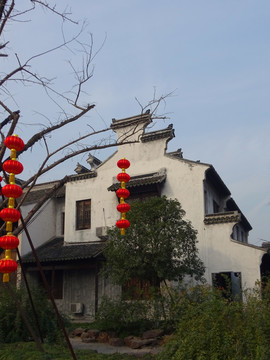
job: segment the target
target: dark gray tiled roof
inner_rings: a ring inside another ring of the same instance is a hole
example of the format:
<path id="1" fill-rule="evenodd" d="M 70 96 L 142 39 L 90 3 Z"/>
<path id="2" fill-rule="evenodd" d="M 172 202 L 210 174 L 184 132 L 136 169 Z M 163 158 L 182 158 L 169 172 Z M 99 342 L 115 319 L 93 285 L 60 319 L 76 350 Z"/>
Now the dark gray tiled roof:
<path id="1" fill-rule="evenodd" d="M 72 175 L 69 177 L 69 181 L 73 181 L 82 180 L 90 178 L 96 177 L 97 175 L 96 171 L 89 171 L 85 173 L 76 174 Z"/>
<path id="2" fill-rule="evenodd" d="M 171 124 L 165 129 L 159 130 L 151 132 L 144 133 L 141 138 L 142 143 L 146 142 L 153 141 L 164 138 L 170 140 L 175 136 L 174 134 L 174 130 L 172 124 Z"/>
<path id="3" fill-rule="evenodd" d="M 236 203 L 233 198 L 229 198 L 226 203 L 227 210 L 232 211 L 238 211 L 241 215 L 241 220 L 242 224 L 247 231 L 251 231 L 252 230 L 252 226 L 251 225 L 248 221 L 247 219 L 242 212 Z"/>
<path id="4" fill-rule="evenodd" d="M 178 158 L 183 159 L 183 152 L 181 148 L 179 148 L 179 149 L 173 152 L 166 153 L 166 155 L 172 156 Z"/>
<path id="5" fill-rule="evenodd" d="M 129 182 L 127 183 L 126 184 L 126 188 L 130 188 L 138 186 L 143 186 L 153 184 L 162 183 L 166 178 L 166 171 L 167 170 L 163 169 L 157 172 L 140 175 L 136 176 L 132 176 Z M 115 191 L 121 187 L 121 183 L 115 178 L 113 184 L 107 189 L 110 191 Z"/>
<path id="6" fill-rule="evenodd" d="M 94 258 L 100 254 L 105 246 L 105 242 L 95 243 L 88 243 L 70 244 L 64 243 L 63 237 L 56 237 L 37 248 L 36 251 L 38 257 L 41 263 L 42 262 L 69 261 Z M 35 261 L 32 252 L 30 252 L 22 257 L 22 263 L 34 263 Z"/>
<path id="7" fill-rule="evenodd" d="M 147 111 L 143 114 L 141 114 L 127 118 L 121 119 L 112 119 L 112 123 L 110 126 L 112 130 L 118 129 L 120 128 L 138 124 L 141 123 L 145 123 L 145 125 L 147 125 L 151 123 L 152 121 L 150 112 Z"/>
<path id="8" fill-rule="evenodd" d="M 53 182 L 51 187 L 44 188 L 34 187 L 27 196 L 23 203 L 24 205 L 32 203 L 36 203 L 38 201 L 48 192 L 52 189 L 55 184 Z M 65 196 L 65 186 L 63 186 L 51 197 L 56 198 L 60 198 Z"/>

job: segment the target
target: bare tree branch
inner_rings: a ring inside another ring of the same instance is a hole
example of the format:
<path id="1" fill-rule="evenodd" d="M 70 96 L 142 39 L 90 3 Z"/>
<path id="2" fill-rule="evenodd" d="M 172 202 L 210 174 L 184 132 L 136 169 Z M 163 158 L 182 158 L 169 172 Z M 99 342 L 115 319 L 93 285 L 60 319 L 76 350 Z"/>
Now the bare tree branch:
<path id="1" fill-rule="evenodd" d="M 0 9 L 1 11 L 0 16 L 0 20 L 2 20 L 2 23 L 0 23 L 0 35 L 1 37 L 4 28 L 14 8 L 15 2 L 16 1 L 12 0 L 10 5 L 8 9 L 6 14 L 5 15 L 3 21 L 2 18 L 3 13 L 4 15 L 5 8 L 7 4 L 7 0 L 1 0 L 1 4 Z"/>
<path id="2" fill-rule="evenodd" d="M 1 21 L 4 11 L 7 1 L 8 0 L 0 0 L 0 19 Z"/>
<path id="3" fill-rule="evenodd" d="M 47 1 L 35 0 L 31 0 L 32 2 L 32 3 L 36 4 L 36 3 L 41 5 L 42 7 L 46 8 L 52 12 L 59 16 L 64 20 L 62 21 L 66 21 L 66 20 L 75 24 L 78 24 L 78 22 L 73 20 L 69 15 L 71 15 L 71 12 L 63 11 L 61 12 L 56 9 L 56 5 L 52 6 L 49 5 Z"/>
<path id="4" fill-rule="evenodd" d="M 156 88 L 154 88 L 154 92 L 153 97 L 149 102 L 144 105 L 139 101 L 137 97 L 135 97 L 135 99 L 140 107 L 141 109 L 141 114 L 145 113 L 147 110 L 151 115 L 152 119 L 168 119 L 168 114 L 162 114 L 164 115 L 157 114 L 157 110 L 160 108 L 160 104 L 163 103 L 166 105 L 166 100 L 170 97 L 174 96 L 175 90 L 168 93 L 167 94 L 156 97 Z"/>
<path id="5" fill-rule="evenodd" d="M 106 38 L 95 52 L 93 34 L 89 35 L 88 42 L 82 41 L 81 35 L 85 30 L 84 23 L 73 37 L 65 38 L 63 23 L 67 21 L 73 24 L 79 24 L 71 19 L 70 13 L 65 10 L 60 12 L 55 5 L 51 6 L 47 0 L 30 0 L 27 9 L 19 11 L 15 9 L 15 0 L 0 0 L 0 34 L 3 33 L 9 20 L 19 20 L 20 16 L 33 10 L 37 5 L 60 17 L 62 25 L 61 29 L 63 41 L 59 44 L 33 55 L 26 55 L 23 61 L 22 55 L 14 52 L 17 63 L 13 68 L 1 73 L 0 89 L 9 99 L 14 99 L 8 84 L 27 87 L 38 87 L 44 90 L 46 96 L 61 110 L 57 117 L 58 121 L 51 120 L 51 116 L 45 114 L 45 110 L 43 116 L 49 120 L 49 125 L 34 133 L 26 143 L 24 150 L 18 152 L 18 156 L 30 150 L 43 139 L 45 148 L 40 158 L 42 164 L 33 169 L 34 175 L 29 177 L 21 187 L 27 188 L 18 205 L 22 204 L 41 176 L 76 156 L 95 150 L 99 150 L 137 142 L 133 135 L 142 130 L 139 125 L 130 133 L 126 133 L 117 141 L 107 132 L 112 130 L 106 126 L 100 130 L 95 130 L 93 124 L 88 124 L 91 130 L 82 135 L 78 134 L 79 120 L 84 118 L 96 106 L 92 104 L 81 104 L 81 98 L 85 93 L 85 89 L 94 72 L 93 61 L 104 46 Z M 60 89 L 53 83 L 57 78 L 56 74 L 44 76 L 39 69 L 35 70 L 34 66 L 43 57 L 58 53 L 62 48 L 81 57 L 80 67 L 74 60 L 68 60 L 68 65 L 72 70 L 73 80 L 64 91 Z M 0 133 L 2 137 L 0 152 L 0 168 L 1 170 L 5 152 L 4 137 L 12 134 L 19 124 L 20 110 L 12 111 L 8 101 L 1 100 L 0 105 L 6 115 L 0 125 Z M 78 124 L 70 141 L 60 145 L 57 149 L 50 150 L 50 141 L 45 138 L 49 135 L 53 136 L 55 132 L 68 126 L 70 124 Z M 172 93 L 158 97 L 154 91 L 154 98 L 144 106 L 136 99 L 141 109 L 142 116 L 146 115 L 150 118 L 165 119 L 165 115 L 158 115 L 157 110 L 161 103 L 165 103 L 167 97 L 172 96 Z M 57 182 L 55 187 L 39 200 L 25 220 L 26 224 L 44 203 L 67 181 L 68 176 Z M 95 135 L 99 139 L 95 141 L 91 138 L 90 144 L 84 145 L 83 141 Z M 0 50 L 6 48 L 7 41 L 0 45 Z M 101 133 L 107 134 L 100 140 Z M 72 113 L 66 110 L 72 106 Z M 7 174 L 3 172 L 7 182 L 8 182 Z M 5 202 L 2 202 L 0 206 L 5 206 Z M 74 108 L 78 109 L 74 115 Z M 22 112 L 22 106 L 18 106 Z"/>
<path id="6" fill-rule="evenodd" d="M 87 152 L 104 149 L 123 145 L 136 143 L 138 141 L 125 141 L 127 142 L 116 143 L 118 142 L 108 144 L 100 145 L 94 145 L 82 148 L 82 149 L 75 151 L 72 152 L 59 159 L 42 170 L 40 171 L 39 176 L 40 176 L 49 171 L 60 164 L 74 157 L 82 154 Z M 36 175 L 35 175 L 31 177 L 22 185 L 22 188 L 24 188 L 28 185 L 34 180 Z"/>
<path id="7" fill-rule="evenodd" d="M 80 118 L 92 109 L 93 109 L 95 105 L 88 105 L 88 107 L 75 116 L 67 119 L 57 124 L 51 126 L 35 134 L 25 145 L 25 147 L 18 155 L 26 151 L 30 148 L 37 142 L 43 138 L 43 137 L 49 133 L 53 132 L 54 130 L 59 129 L 64 126 L 70 123 L 74 122 Z"/>

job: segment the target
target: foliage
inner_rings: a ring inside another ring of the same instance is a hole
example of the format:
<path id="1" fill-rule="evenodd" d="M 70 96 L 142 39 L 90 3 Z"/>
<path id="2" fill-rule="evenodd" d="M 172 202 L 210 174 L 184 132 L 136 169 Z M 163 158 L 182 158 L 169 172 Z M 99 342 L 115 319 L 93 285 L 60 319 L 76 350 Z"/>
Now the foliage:
<path id="1" fill-rule="evenodd" d="M 198 286 L 188 291 L 184 291 L 177 304 L 179 317 L 178 327 L 174 337 L 168 344 L 160 355 L 158 359 L 187 360 L 205 359 L 232 360 L 265 360 L 270 358 L 270 351 L 269 346 L 270 342 L 270 323 L 269 300 L 261 299 L 257 293 L 246 293 L 246 302 L 234 301 L 227 301 L 218 291 L 202 286 Z"/>
<path id="2" fill-rule="evenodd" d="M 35 344 L 31 342 L 32 343 L 14 343 L 10 345 L 2 345 L 0 349 L 0 360 L 12 360 L 16 359 L 25 360 L 65 360 L 70 359 L 70 353 L 66 347 L 44 345 L 45 353 L 42 353 L 37 350 Z M 137 358 L 129 355 L 113 354 L 111 355 L 99 354 L 91 350 L 75 350 L 77 360 L 131 360 Z M 150 355 L 146 355 L 143 359 L 154 359 Z"/>
<path id="3" fill-rule="evenodd" d="M 14 300 L 10 295 L 6 288 L 2 286 L 0 294 L 0 343 L 10 343 L 20 341 L 28 341 L 32 340 L 31 336 L 17 308 Z M 38 318 L 38 320 L 42 335 L 45 340 L 50 343 L 56 343 L 62 340 L 62 334 L 59 328 L 55 313 L 43 290 L 34 287 L 31 291 L 33 301 Z M 29 322 L 38 336 L 38 332 L 30 301 L 25 289 L 14 289 L 15 295 L 28 319 Z M 63 318 L 64 322 L 68 325 L 68 319 Z"/>
<path id="4" fill-rule="evenodd" d="M 168 199 L 164 196 L 150 198 L 143 201 L 134 202 L 128 215 L 131 225 L 126 231 L 126 236 L 121 236 L 118 228 L 113 228 L 109 233 L 109 242 L 104 252 L 106 259 L 105 270 L 105 274 L 109 274 L 115 282 L 121 285 L 126 284 L 129 279 L 134 278 L 149 280 L 151 284 L 158 284 L 166 279 L 169 280 L 181 280 L 185 275 L 189 275 L 193 276 L 197 279 L 201 279 L 204 272 L 204 267 L 202 262 L 198 257 L 197 243 L 196 236 L 197 233 L 189 221 L 183 219 L 185 213 L 180 204 L 177 200 Z"/>
<path id="5" fill-rule="evenodd" d="M 130 335 L 130 331 L 134 335 L 140 335 L 142 332 L 152 328 L 161 328 L 168 334 L 176 330 L 180 318 L 186 310 L 186 302 L 188 297 L 193 298 L 193 301 L 199 301 L 198 296 L 196 297 L 195 290 L 192 295 L 188 292 L 186 287 L 179 289 L 170 289 L 169 292 L 162 292 L 157 296 L 157 294 L 147 300 L 127 300 L 123 297 L 114 299 L 104 296 L 98 310 L 96 317 L 95 327 L 101 330 L 110 331 L 115 331 L 119 334 Z"/>
<path id="6" fill-rule="evenodd" d="M 149 307 L 147 302 L 137 301 L 125 301 L 121 299 L 116 299 L 114 300 L 104 296 L 100 305 L 96 317 L 98 326 L 101 330 L 112 331 L 116 331 L 118 335 L 123 336 L 130 335 L 130 330 L 133 335 L 138 335 L 144 331 L 150 328 L 152 322 L 148 315 L 149 315 Z"/>

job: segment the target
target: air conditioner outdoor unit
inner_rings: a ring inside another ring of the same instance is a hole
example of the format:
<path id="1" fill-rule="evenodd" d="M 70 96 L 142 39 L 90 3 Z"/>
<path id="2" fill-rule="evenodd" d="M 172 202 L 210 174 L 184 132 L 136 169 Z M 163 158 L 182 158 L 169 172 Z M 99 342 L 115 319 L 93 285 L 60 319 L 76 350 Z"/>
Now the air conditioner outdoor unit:
<path id="1" fill-rule="evenodd" d="M 71 303 L 70 310 L 71 308 L 71 313 L 76 314 L 82 314 L 83 312 L 84 307 L 83 303 Z"/>
<path id="2" fill-rule="evenodd" d="M 102 226 L 104 227 L 96 227 L 96 236 L 102 239 L 105 238 L 106 238 L 107 234 L 107 228 L 108 230 L 107 226 Z"/>

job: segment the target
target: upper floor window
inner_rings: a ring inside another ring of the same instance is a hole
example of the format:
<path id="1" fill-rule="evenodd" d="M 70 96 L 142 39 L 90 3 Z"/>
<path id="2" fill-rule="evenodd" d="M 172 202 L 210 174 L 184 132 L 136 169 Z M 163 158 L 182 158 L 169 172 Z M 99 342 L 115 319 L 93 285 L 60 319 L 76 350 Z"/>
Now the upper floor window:
<path id="1" fill-rule="evenodd" d="M 91 227 L 91 200 L 90 199 L 86 200 L 76 201 L 76 230 L 90 229 Z"/>
<path id="2" fill-rule="evenodd" d="M 213 213 L 218 213 L 220 209 L 219 205 L 214 199 L 213 201 Z"/>
<path id="3" fill-rule="evenodd" d="M 61 215 L 61 235 L 64 235 L 65 221 L 65 212 L 62 212 Z"/>
<path id="4" fill-rule="evenodd" d="M 232 238 L 235 240 L 237 240 L 244 243 L 247 243 L 247 235 L 245 231 L 243 230 L 245 229 L 240 228 L 238 224 L 236 224 L 233 228 Z"/>
<path id="5" fill-rule="evenodd" d="M 208 194 L 206 190 L 204 190 L 204 202 L 205 210 L 205 214 L 208 214 L 209 210 L 208 212 Z"/>

